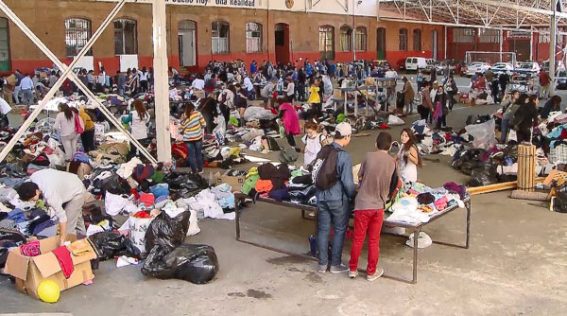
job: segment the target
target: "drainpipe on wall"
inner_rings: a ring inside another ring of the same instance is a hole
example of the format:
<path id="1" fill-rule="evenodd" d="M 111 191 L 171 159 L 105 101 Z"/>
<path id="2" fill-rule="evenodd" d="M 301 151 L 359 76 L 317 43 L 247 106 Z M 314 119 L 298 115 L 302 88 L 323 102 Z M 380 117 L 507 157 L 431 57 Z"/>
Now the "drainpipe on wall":
<path id="1" fill-rule="evenodd" d="M 270 1 L 267 1 L 267 28 L 268 32 L 267 37 L 267 58 L 269 62 L 270 60 L 270 37 L 271 35 L 269 31 L 270 27 L 270 19 L 269 15 L 270 9 Z M 273 28 L 274 30 L 275 33 L 275 28 Z"/>
<path id="2" fill-rule="evenodd" d="M 356 32 L 355 15 L 356 1 L 358 0 L 353 0 L 353 4 L 352 21 L 352 31 L 351 35 L 352 41 L 353 61 L 356 61 L 356 49 L 355 45 L 356 41 Z"/>

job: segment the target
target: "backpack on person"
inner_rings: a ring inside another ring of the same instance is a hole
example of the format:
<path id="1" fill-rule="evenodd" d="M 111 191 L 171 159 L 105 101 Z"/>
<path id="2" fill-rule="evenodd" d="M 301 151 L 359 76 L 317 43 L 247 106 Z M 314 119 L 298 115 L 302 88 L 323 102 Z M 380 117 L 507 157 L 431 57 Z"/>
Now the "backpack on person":
<path id="1" fill-rule="evenodd" d="M 331 145 L 326 145 L 321 149 L 316 158 L 313 164 L 312 173 L 312 179 L 317 189 L 321 190 L 325 190 L 329 189 L 335 185 L 338 180 L 337 168 L 338 152 L 340 151 Z"/>

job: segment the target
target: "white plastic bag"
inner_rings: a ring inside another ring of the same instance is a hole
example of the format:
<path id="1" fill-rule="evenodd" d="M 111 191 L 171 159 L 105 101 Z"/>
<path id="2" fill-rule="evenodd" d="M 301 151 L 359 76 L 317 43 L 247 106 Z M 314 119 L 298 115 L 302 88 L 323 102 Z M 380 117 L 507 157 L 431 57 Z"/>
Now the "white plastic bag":
<path id="1" fill-rule="evenodd" d="M 465 129 L 470 136 L 474 137 L 472 144 L 474 148 L 488 149 L 496 144 L 495 131 L 495 123 L 494 118 L 488 121 L 480 124 L 474 124 L 466 126 Z"/>
<path id="2" fill-rule="evenodd" d="M 139 249 L 142 254 L 146 253 L 145 244 L 145 238 L 146 232 L 149 226 L 153 219 L 153 217 L 149 218 L 139 218 L 131 216 L 128 220 L 130 225 L 130 231 L 129 238 L 132 243 Z"/>
<path id="3" fill-rule="evenodd" d="M 393 126 L 399 125 L 403 125 L 406 123 L 402 119 L 394 115 L 389 115 L 388 118 L 388 125 Z"/>

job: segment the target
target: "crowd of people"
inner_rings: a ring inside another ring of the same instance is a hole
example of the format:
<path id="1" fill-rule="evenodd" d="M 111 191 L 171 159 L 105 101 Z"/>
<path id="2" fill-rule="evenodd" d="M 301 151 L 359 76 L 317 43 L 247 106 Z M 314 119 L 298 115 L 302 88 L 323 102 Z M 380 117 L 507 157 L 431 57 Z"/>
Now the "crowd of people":
<path id="1" fill-rule="evenodd" d="M 374 281 L 385 272 L 378 266 L 380 237 L 386 204 L 404 184 L 416 183 L 422 162 L 416 138 L 410 128 L 404 128 L 399 135 L 399 143 L 387 132 L 380 132 L 375 141 L 375 148 L 366 154 L 358 173 L 353 175 L 353 163 L 347 148 L 352 139 L 353 129 L 347 121 L 337 124 L 332 135 L 319 124 L 325 116 L 323 105 L 332 96 L 334 87 L 345 78 L 361 83 L 368 77 L 397 79 L 397 72 L 366 62 L 358 62 L 341 65 L 326 60 L 313 62 L 300 60 L 286 65 L 274 65 L 267 60 L 259 64 L 254 61 L 248 66 L 241 62 L 225 63 L 211 61 L 202 74 L 182 76 L 174 67 L 169 69 L 170 84 L 173 91 L 172 114 L 178 118 L 180 140 L 187 146 L 187 164 L 193 173 L 203 173 L 204 167 L 203 145 L 206 135 L 214 135 L 219 141 L 224 139 L 228 124 L 236 119 L 236 127 L 245 126 L 244 114 L 251 104 L 272 112 L 282 128 L 282 135 L 289 146 L 304 155 L 303 167 L 314 174 L 318 212 L 317 221 L 318 272 L 347 273 L 353 279 L 358 276 L 358 261 L 364 241 L 368 238 L 367 280 Z M 501 142 L 505 143 L 510 130 L 515 129 L 518 142 L 530 141 L 532 128 L 538 120 L 547 118 L 551 112 L 559 109 L 561 97 L 553 96 L 538 111 L 539 97 L 547 98 L 550 83 L 545 71 L 539 74 L 540 96 L 507 89 L 510 80 L 507 74 L 496 75 L 490 72 L 478 74 L 471 79 L 471 99 L 476 100 L 489 89 L 495 102 L 502 104 Z M 402 116 L 412 114 L 416 105 L 421 118 L 438 130 L 447 127 L 447 115 L 453 110 L 459 90 L 452 74 L 448 73 L 439 79 L 433 70 L 427 79 L 423 72 L 417 73 L 417 94 L 409 77 L 401 77 L 403 84 L 396 101 L 397 113 Z M 63 147 L 67 161 L 71 161 L 77 151 L 79 138 L 85 152 L 95 150 L 95 119 L 85 107 L 76 108 L 61 102 L 54 126 Z M 96 76 L 93 71 L 80 70 L 78 76 L 88 88 L 97 92 L 113 91 L 120 96 L 134 97 L 140 93 L 152 93 L 154 76 L 152 68 L 130 69 L 124 73 L 118 72 L 112 79 L 102 67 Z M 29 105 L 57 82 L 59 73 L 53 70 L 48 77 L 24 75 L 17 70 L 13 78 L 4 82 L 5 92 L 15 103 Z M 140 98 L 132 98 L 127 111 L 122 117 L 122 123 L 128 126 L 134 139 L 145 145 L 151 142 L 149 104 Z M 33 174 L 31 183 L 20 188 L 18 193 L 23 200 L 37 200 L 42 193 L 57 201 L 72 203 L 83 203 L 78 198 L 81 192 L 71 189 L 62 196 L 45 185 L 45 179 L 55 176 L 50 172 L 43 171 Z M 342 251 L 352 203 L 354 203 L 354 232 L 349 264 L 342 262 Z M 74 222 L 76 207 L 70 203 L 68 207 L 56 209 L 62 214 L 61 231 L 66 231 L 65 221 Z M 296 107 L 300 102 L 308 105 L 302 123 Z M 396 86 L 386 88 L 388 97 L 395 95 Z M 139 155 L 138 151 L 133 147 L 127 158 Z M 6 93 L 8 81 L 12 82 L 12 95 Z M 323 167 L 322 161 L 331 161 L 334 165 Z M 304 146 L 300 146 L 296 140 L 299 135 Z M 61 177 L 65 185 L 73 185 Z"/>

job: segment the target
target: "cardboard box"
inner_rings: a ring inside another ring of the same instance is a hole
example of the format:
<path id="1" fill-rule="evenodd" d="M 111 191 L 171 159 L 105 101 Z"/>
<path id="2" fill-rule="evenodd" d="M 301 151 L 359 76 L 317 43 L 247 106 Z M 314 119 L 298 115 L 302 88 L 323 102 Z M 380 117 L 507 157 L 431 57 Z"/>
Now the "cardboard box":
<path id="1" fill-rule="evenodd" d="M 217 185 L 220 184 L 225 183 L 229 184 L 232 188 L 232 191 L 240 191 L 245 180 L 245 176 L 232 176 L 228 175 L 229 170 L 223 174 L 217 172 L 215 175 L 215 182 Z"/>
<path id="2" fill-rule="evenodd" d="M 74 235 L 67 240 L 73 240 L 72 246 L 80 243 L 86 250 L 83 254 L 75 256 L 71 252 L 71 256 L 74 266 L 74 270 L 69 279 L 65 278 L 62 271 L 57 257 L 51 252 L 58 247 L 59 237 L 55 236 L 46 239 L 40 240 L 40 245 L 41 255 L 33 257 L 22 256 L 18 247 L 10 249 L 5 268 L 5 273 L 12 275 L 16 278 L 16 288 L 20 291 L 38 299 L 37 288 L 42 280 L 48 279 L 56 282 L 62 291 L 74 287 L 94 278 L 90 261 L 97 258 L 94 250 L 86 239 L 75 241 Z"/>

